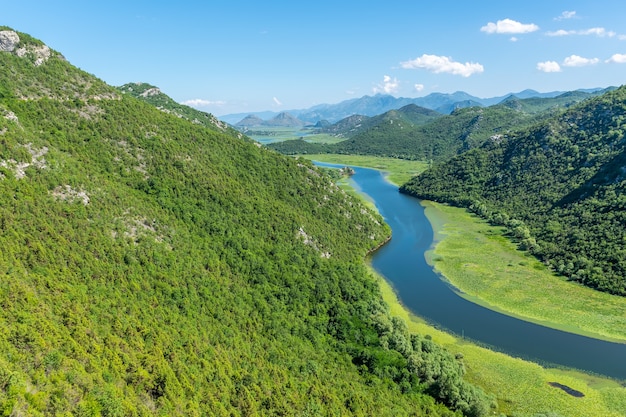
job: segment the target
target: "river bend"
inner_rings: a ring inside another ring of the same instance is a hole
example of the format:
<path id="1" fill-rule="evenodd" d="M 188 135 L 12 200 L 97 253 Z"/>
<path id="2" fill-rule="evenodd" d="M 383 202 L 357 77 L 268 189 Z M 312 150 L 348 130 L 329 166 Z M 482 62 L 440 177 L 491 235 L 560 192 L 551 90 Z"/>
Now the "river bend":
<path id="1" fill-rule="evenodd" d="M 626 380 L 626 344 L 604 341 L 549 328 L 497 312 L 473 303 L 460 296 L 456 290 L 444 282 L 426 261 L 425 252 L 429 250 L 433 242 L 433 229 L 425 215 L 423 206 L 415 198 L 399 193 L 397 187 L 385 180 L 381 172 L 373 169 L 354 167 L 355 173 L 352 177 L 352 185 L 373 200 L 380 213 L 392 229 L 392 239 L 372 255 L 372 266 L 391 283 L 403 305 L 415 314 L 425 319 L 433 325 L 510 355 L 534 361 L 547 366 L 561 366 L 578 369 L 619 379 Z M 331 164 L 317 163 L 321 166 L 336 166 Z"/>

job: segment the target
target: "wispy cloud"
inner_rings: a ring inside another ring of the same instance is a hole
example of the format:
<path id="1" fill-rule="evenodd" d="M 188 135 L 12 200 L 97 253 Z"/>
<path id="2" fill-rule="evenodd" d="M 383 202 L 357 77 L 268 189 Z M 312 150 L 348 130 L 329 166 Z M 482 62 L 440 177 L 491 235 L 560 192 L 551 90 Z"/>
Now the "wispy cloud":
<path id="1" fill-rule="evenodd" d="M 572 55 L 564 59 L 563 64 L 564 66 L 573 67 L 578 67 L 592 65 L 597 64 L 600 60 L 597 58 L 586 58 L 576 55 Z"/>
<path id="2" fill-rule="evenodd" d="M 563 11 L 561 15 L 553 19 L 558 21 L 563 20 L 572 19 L 577 17 L 576 15 L 576 11 Z"/>
<path id="3" fill-rule="evenodd" d="M 597 58 L 587 58 L 576 55 L 572 55 L 565 58 L 561 64 L 555 61 L 549 61 L 539 62 L 537 65 L 537 69 L 543 72 L 561 72 L 563 67 L 580 67 L 594 65 L 601 61 Z"/>
<path id="4" fill-rule="evenodd" d="M 379 84 L 373 88 L 373 93 L 381 93 L 392 94 L 398 92 L 399 82 L 395 77 L 393 78 L 388 75 L 384 75 L 383 82 L 382 84 Z"/>
<path id="5" fill-rule="evenodd" d="M 543 62 L 539 62 L 537 65 L 537 69 L 543 72 L 549 73 L 556 72 L 561 72 L 561 68 L 560 66 L 557 62 L 553 61 L 547 61 Z"/>
<path id="6" fill-rule="evenodd" d="M 609 31 L 604 28 L 600 27 L 595 27 L 597 28 L 592 28 L 580 30 L 559 30 L 550 32 L 546 32 L 546 35 L 555 37 L 564 36 L 578 35 L 587 36 L 608 37 L 613 37 L 617 34 L 613 31 Z"/>
<path id="7" fill-rule="evenodd" d="M 464 77 L 468 77 L 476 73 L 481 73 L 484 71 L 484 67 L 478 63 L 469 63 L 471 62 L 462 63 L 453 61 L 450 57 L 424 54 L 422 56 L 411 60 L 399 63 L 403 69 L 425 69 L 435 73 L 448 73 L 456 75 L 460 75 Z"/>
<path id="8" fill-rule="evenodd" d="M 605 61 L 607 63 L 617 63 L 622 64 L 626 63 L 626 54 L 621 54 L 617 53 L 619 54 L 614 54 L 612 57 Z"/>
<path id="9" fill-rule="evenodd" d="M 414 87 L 417 92 L 420 92 L 424 90 L 425 86 L 422 84 L 415 84 Z"/>
<path id="10" fill-rule="evenodd" d="M 277 97 L 273 97 L 273 101 L 276 105 L 281 106 L 282 104 L 282 103 Z"/>
<path id="11" fill-rule="evenodd" d="M 224 101 L 213 101 L 202 99 L 192 99 L 181 102 L 181 104 L 194 107 L 198 107 L 219 106 L 223 106 L 227 103 Z"/>
<path id="12" fill-rule="evenodd" d="M 506 18 L 508 19 L 498 20 L 496 23 L 490 22 L 479 30 L 488 34 L 520 34 L 533 32 L 539 30 L 539 26 L 535 24 L 526 24 L 516 21 Z"/>

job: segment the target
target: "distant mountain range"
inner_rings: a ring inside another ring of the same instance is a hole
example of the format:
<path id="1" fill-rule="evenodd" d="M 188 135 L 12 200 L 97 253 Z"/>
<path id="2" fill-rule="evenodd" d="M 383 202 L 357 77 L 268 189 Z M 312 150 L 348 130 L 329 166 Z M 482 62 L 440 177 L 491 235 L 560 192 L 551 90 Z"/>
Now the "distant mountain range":
<path id="1" fill-rule="evenodd" d="M 316 143 L 303 138 L 273 143 L 266 146 L 285 154 L 306 154 L 325 153 L 371 155 L 410 159 L 441 161 L 480 145 L 492 137 L 503 138 L 510 130 L 518 130 L 545 119 L 584 100 L 614 89 L 610 88 L 591 93 L 580 91 L 568 92 L 552 97 L 533 97 L 524 99 L 511 95 L 494 105 L 488 106 L 472 106 L 456 109 L 450 114 L 445 114 L 412 104 L 374 116 L 353 115 L 326 126 L 316 126 L 316 133 L 324 133 L 346 139 L 333 144 Z"/>
<path id="2" fill-rule="evenodd" d="M 286 112 L 282 112 L 268 120 L 264 120 L 255 114 L 251 114 L 243 118 L 243 119 L 234 125 L 237 127 L 246 129 L 254 127 L 268 126 L 269 127 L 301 127 L 308 123 L 303 121 Z"/>
<path id="3" fill-rule="evenodd" d="M 320 104 L 307 109 L 289 110 L 282 112 L 300 121 L 304 124 L 315 124 L 321 121 L 326 121 L 333 123 L 352 115 L 374 116 L 412 104 L 445 114 L 449 114 L 456 109 L 477 106 L 490 106 L 499 103 L 512 97 L 520 99 L 535 98 L 551 98 L 564 94 L 563 90 L 543 93 L 528 89 L 516 93 L 512 93 L 501 96 L 488 98 L 480 98 L 461 91 L 453 93 L 432 93 L 424 97 L 412 98 L 405 98 L 382 94 L 346 100 L 336 104 Z M 250 116 L 256 116 L 259 120 L 254 121 L 260 126 L 284 126 L 284 124 L 272 125 L 271 119 L 282 113 L 264 111 L 249 113 L 239 113 L 220 116 L 219 119 L 233 125 L 238 125 Z M 577 92 L 592 93 L 602 90 L 601 88 L 575 90 Z M 248 119 L 244 125 L 250 126 Z"/>

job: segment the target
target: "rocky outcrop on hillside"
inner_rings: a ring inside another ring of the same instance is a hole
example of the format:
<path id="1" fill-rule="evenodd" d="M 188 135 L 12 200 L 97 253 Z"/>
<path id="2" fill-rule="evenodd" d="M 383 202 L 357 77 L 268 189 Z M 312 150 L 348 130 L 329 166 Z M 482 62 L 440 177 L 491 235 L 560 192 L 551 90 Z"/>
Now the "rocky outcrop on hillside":
<path id="1" fill-rule="evenodd" d="M 51 49 L 46 45 L 35 45 L 29 44 L 19 47 L 20 43 L 20 37 L 15 31 L 5 30 L 0 32 L 0 51 L 7 52 L 14 52 L 17 56 L 31 58 L 35 66 L 38 66 L 46 62 L 51 57 Z"/>
<path id="2" fill-rule="evenodd" d="M 7 52 L 11 52 L 15 50 L 20 41 L 19 36 L 16 32 L 12 31 L 8 31 L 0 31 L 0 51 Z"/>

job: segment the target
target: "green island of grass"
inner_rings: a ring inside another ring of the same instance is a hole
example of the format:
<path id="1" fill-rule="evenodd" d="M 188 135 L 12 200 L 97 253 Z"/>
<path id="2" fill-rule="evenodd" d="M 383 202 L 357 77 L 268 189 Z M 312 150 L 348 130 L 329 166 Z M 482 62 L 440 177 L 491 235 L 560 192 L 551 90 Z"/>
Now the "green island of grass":
<path id="1" fill-rule="evenodd" d="M 518 249 L 514 243 L 507 239 L 502 228 L 493 226 L 464 209 L 431 202 L 423 202 L 427 216 L 433 226 L 436 241 L 427 258 L 439 273 L 461 292 L 464 297 L 474 302 L 495 310 L 546 326 L 599 339 L 622 342 L 626 341 L 626 298 L 600 292 L 566 280 L 556 275 L 534 257 Z"/>

